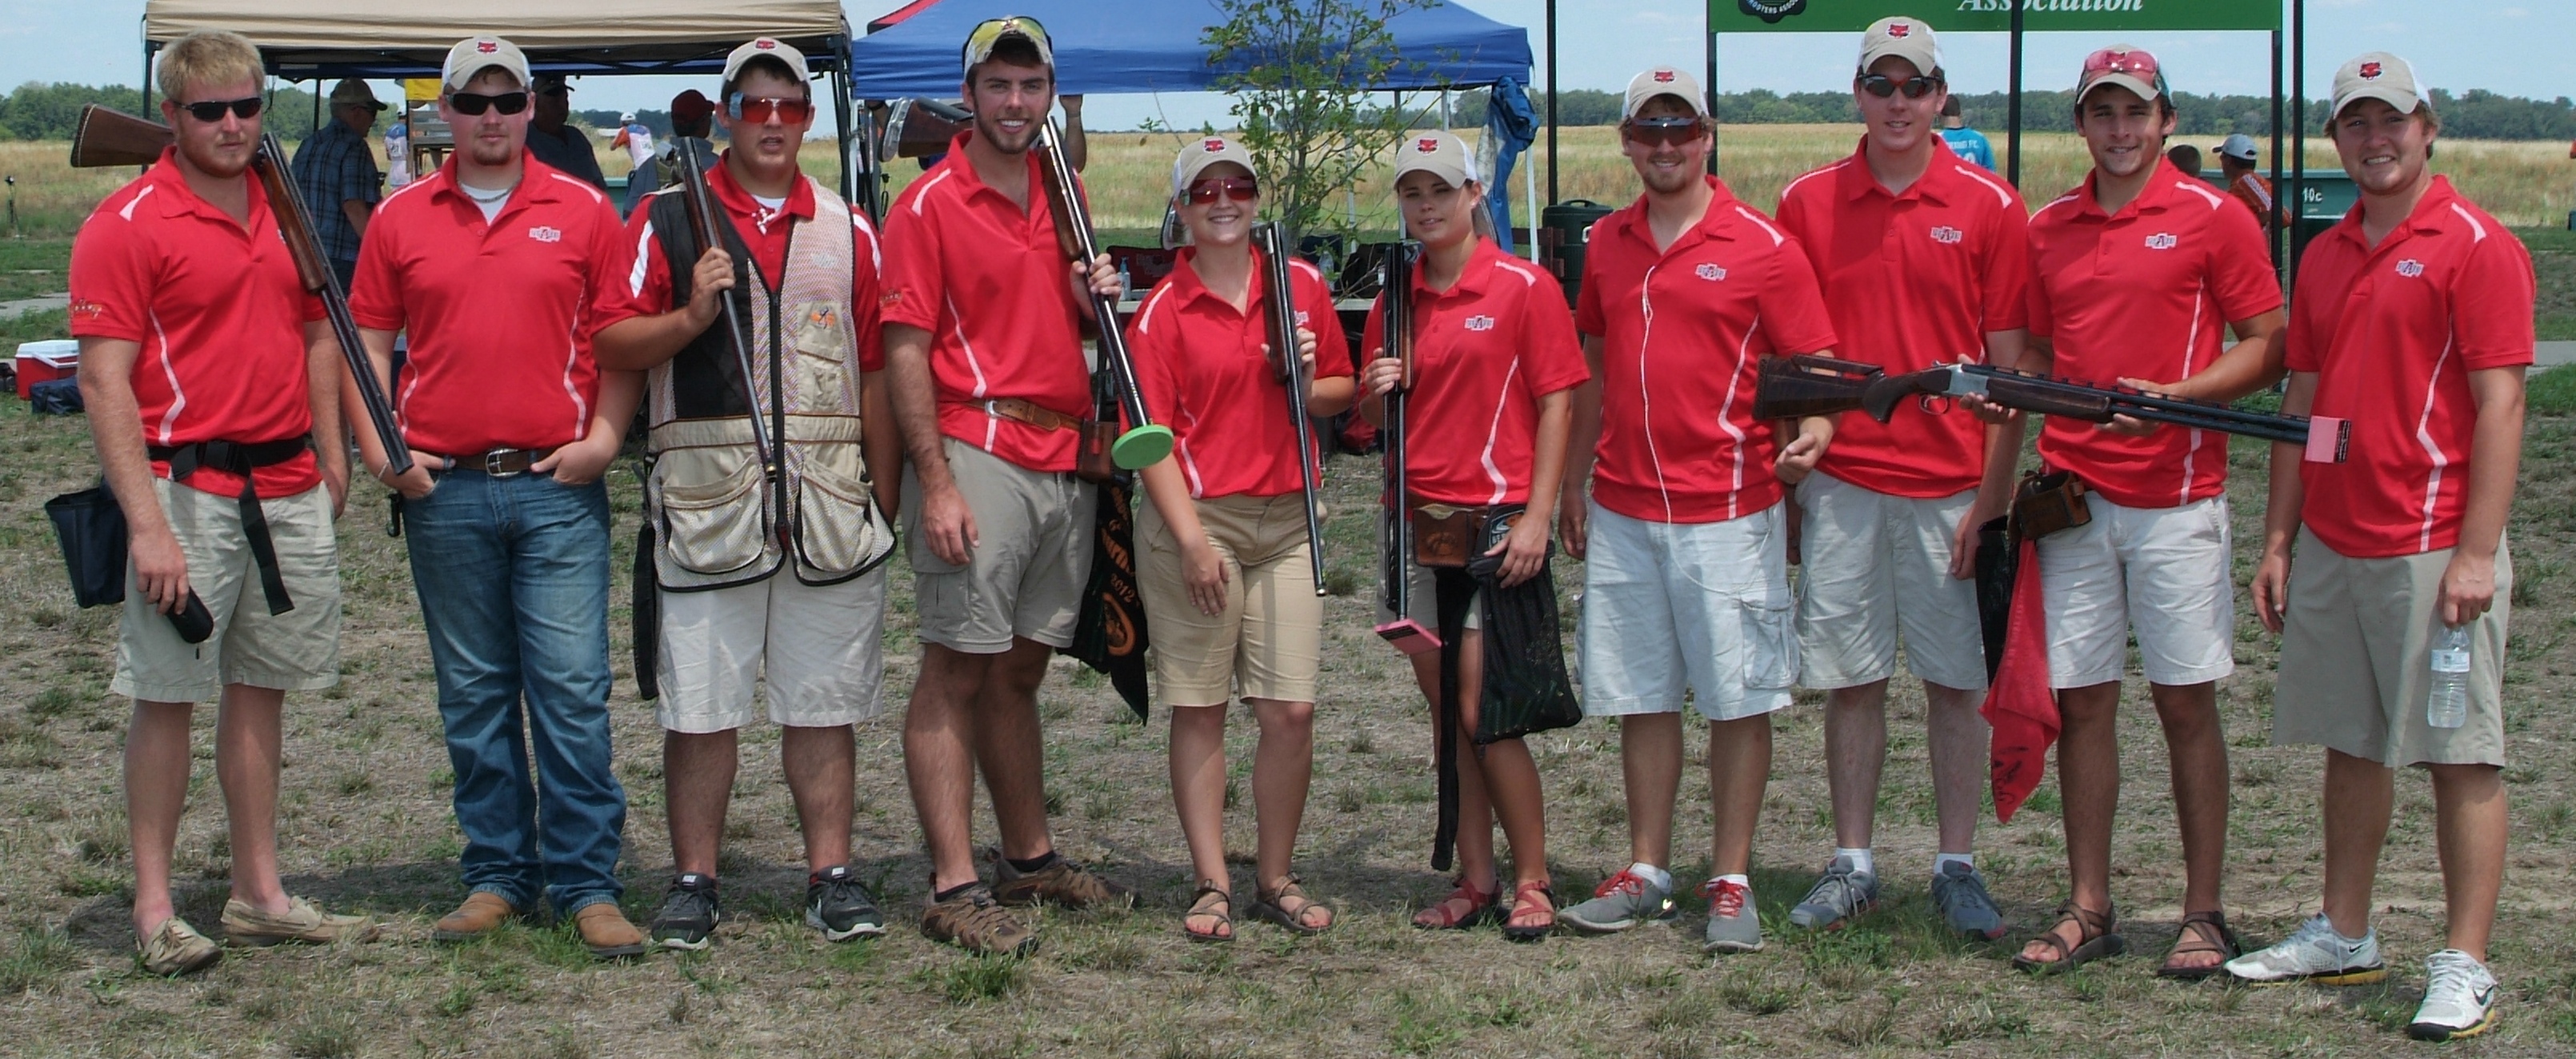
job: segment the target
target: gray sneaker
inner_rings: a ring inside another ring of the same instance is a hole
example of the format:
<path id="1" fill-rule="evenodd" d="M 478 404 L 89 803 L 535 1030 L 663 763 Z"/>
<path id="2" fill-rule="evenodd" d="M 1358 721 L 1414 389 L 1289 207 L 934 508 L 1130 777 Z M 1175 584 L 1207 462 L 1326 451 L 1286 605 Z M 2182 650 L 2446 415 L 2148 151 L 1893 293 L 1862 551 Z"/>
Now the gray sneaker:
<path id="1" fill-rule="evenodd" d="M 2271 946 L 2227 961 L 2223 966 L 2226 973 L 2241 982 L 2264 985 L 2298 982 L 2335 986 L 2372 984 L 2389 978 L 2389 971 L 2381 959 L 2375 930 L 2367 930 L 2361 939 L 2345 939 L 2334 929 L 2328 917 L 2320 912 L 2304 922 L 2291 936 Z"/>
<path id="2" fill-rule="evenodd" d="M 1712 879 L 1702 885 L 1701 893 L 1710 899 L 1710 907 L 1704 952 L 1758 952 L 1764 944 L 1757 910 L 1749 887 L 1730 881 Z"/>
<path id="3" fill-rule="evenodd" d="M 1998 908 L 1992 901 L 1983 876 L 1970 865 L 1950 861 L 1934 879 L 1931 892 L 1935 904 L 1949 928 L 1969 937 L 1990 940 L 2001 937 L 2006 929 Z"/>
<path id="4" fill-rule="evenodd" d="M 1677 917 L 1678 910 L 1670 892 L 1625 868 L 1599 885 L 1591 899 L 1560 911 L 1557 919 L 1576 930 L 1586 933 L 1611 933 L 1624 931 L 1649 922 L 1668 922 Z"/>
<path id="5" fill-rule="evenodd" d="M 1878 899 L 1878 882 L 1874 874 L 1859 872 L 1850 858 L 1837 856 L 1803 899 L 1790 913 L 1790 921 L 1797 926 L 1809 929 L 1837 929 L 1853 918 L 1874 907 Z"/>

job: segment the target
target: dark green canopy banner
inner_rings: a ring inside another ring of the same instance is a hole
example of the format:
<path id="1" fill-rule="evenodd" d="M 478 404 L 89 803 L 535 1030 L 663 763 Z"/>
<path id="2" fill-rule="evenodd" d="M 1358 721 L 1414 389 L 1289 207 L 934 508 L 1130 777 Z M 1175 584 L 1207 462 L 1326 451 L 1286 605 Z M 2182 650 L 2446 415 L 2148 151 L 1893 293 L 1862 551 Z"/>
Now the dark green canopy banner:
<path id="1" fill-rule="evenodd" d="M 1879 18 L 1901 15 L 1922 19 L 1940 33 L 2011 30 L 2011 0 L 1710 0 L 1708 22 L 1711 32 L 1860 32 Z M 2282 5 L 2255 0 L 2024 0 L 2024 31 L 2143 31 L 2278 30 L 2283 24 Z"/>

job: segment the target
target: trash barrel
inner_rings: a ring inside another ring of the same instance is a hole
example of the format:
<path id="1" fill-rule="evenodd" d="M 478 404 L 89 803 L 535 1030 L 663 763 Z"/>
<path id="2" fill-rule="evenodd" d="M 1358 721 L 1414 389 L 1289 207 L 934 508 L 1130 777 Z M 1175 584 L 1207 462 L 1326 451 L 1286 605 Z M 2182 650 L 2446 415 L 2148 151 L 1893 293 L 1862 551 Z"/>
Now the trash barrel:
<path id="1" fill-rule="evenodd" d="M 1585 199 L 1575 199 L 1547 206 L 1541 212 L 1541 230 L 1539 234 L 1542 261 L 1559 280 L 1569 306 L 1574 304 L 1578 296 L 1591 229 L 1594 223 L 1613 212 L 1613 208 Z"/>

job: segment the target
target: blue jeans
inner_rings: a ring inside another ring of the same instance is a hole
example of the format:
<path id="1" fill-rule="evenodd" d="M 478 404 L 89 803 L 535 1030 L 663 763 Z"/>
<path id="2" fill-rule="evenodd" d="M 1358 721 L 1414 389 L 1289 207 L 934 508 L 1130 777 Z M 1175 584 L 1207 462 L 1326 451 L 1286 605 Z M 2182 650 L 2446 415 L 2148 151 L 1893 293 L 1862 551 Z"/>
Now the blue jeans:
<path id="1" fill-rule="evenodd" d="M 568 487 L 537 473 L 502 479 L 462 470 L 439 475 L 432 494 L 404 505 L 410 558 L 432 652 L 448 749 L 455 775 L 454 809 L 466 841 L 460 863 L 469 890 L 493 892 L 519 909 L 532 909 L 540 889 L 559 915 L 622 896 L 615 871 L 621 852 L 626 798 L 612 768 L 607 698 L 612 680 L 608 656 L 609 518 L 604 485 Z"/>

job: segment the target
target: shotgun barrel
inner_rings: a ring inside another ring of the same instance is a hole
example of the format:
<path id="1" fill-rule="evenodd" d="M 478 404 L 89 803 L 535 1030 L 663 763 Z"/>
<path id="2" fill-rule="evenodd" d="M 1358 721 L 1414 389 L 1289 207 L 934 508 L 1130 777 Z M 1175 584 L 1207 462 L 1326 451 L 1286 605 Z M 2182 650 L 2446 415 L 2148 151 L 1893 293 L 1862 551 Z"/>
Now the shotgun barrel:
<path id="1" fill-rule="evenodd" d="M 770 425 L 763 419 L 754 364 L 745 340 L 734 290 L 721 294 L 719 326 L 724 329 L 726 343 L 740 376 L 746 415 L 749 419 L 754 447 L 768 487 L 775 492 L 776 530 L 783 538 L 787 531 L 787 489 L 778 446 L 770 436 Z M 701 256 L 709 248 L 725 248 L 732 252 L 723 235 L 729 228 L 709 187 L 698 144 L 685 136 L 676 140 L 682 190 L 691 234 Z M 739 284 L 744 274 L 743 261 L 736 260 L 736 277 Z M 773 389 L 782 384 L 773 369 Z"/>
<path id="2" fill-rule="evenodd" d="M 1397 385 L 1384 396 L 1382 443 L 1385 477 L 1380 526 L 1382 599 L 1391 613 L 1388 621 L 1377 626 L 1375 631 L 1408 657 L 1438 650 L 1442 646 L 1437 634 L 1411 617 L 1406 465 L 1407 393 L 1414 383 L 1412 279 L 1414 264 L 1420 254 L 1422 244 L 1407 239 L 1384 246 L 1380 303 L 1383 354 L 1401 363 Z"/>
<path id="3" fill-rule="evenodd" d="M 1134 470 L 1155 464 L 1170 454 L 1175 441 L 1171 430 L 1155 421 L 1146 406 L 1135 369 L 1120 328 L 1114 300 L 1090 287 L 1087 279 L 1081 283 L 1091 306 L 1098 333 L 1099 369 L 1111 374 L 1129 426 L 1110 444 L 1112 461 L 1120 468 Z M 1052 118 L 1041 121 L 1035 146 L 1060 248 L 1066 256 L 1088 270 L 1101 253 L 1078 179 L 1064 152 L 1061 135 Z"/>
<path id="4" fill-rule="evenodd" d="M 1265 314 L 1272 358 L 1283 384 L 1301 471 L 1304 515 L 1308 539 L 1313 587 L 1318 597 L 1327 595 L 1319 503 L 1320 475 L 1314 430 L 1307 404 L 1309 377 L 1299 352 L 1296 312 L 1291 281 L 1292 267 L 1282 223 L 1273 221 L 1254 228 L 1254 245 L 1263 257 Z"/>
<path id="5" fill-rule="evenodd" d="M 1910 396 L 1932 398 L 1977 395 L 1996 405 L 2036 414 L 2104 423 L 2119 415 L 2175 426 L 2216 431 L 2300 445 L 2312 444 L 2310 417 L 2253 411 L 2215 402 L 2172 397 L 2121 386 L 2103 386 L 2055 376 L 1977 364 L 1947 364 L 1911 374 L 1884 376 L 1866 386 L 1862 409 L 1874 419 L 1886 423 L 1900 403 Z M 2329 420 L 2337 436 L 2326 440 L 2336 462 L 2340 462 L 2349 437 L 2349 422 Z"/>

